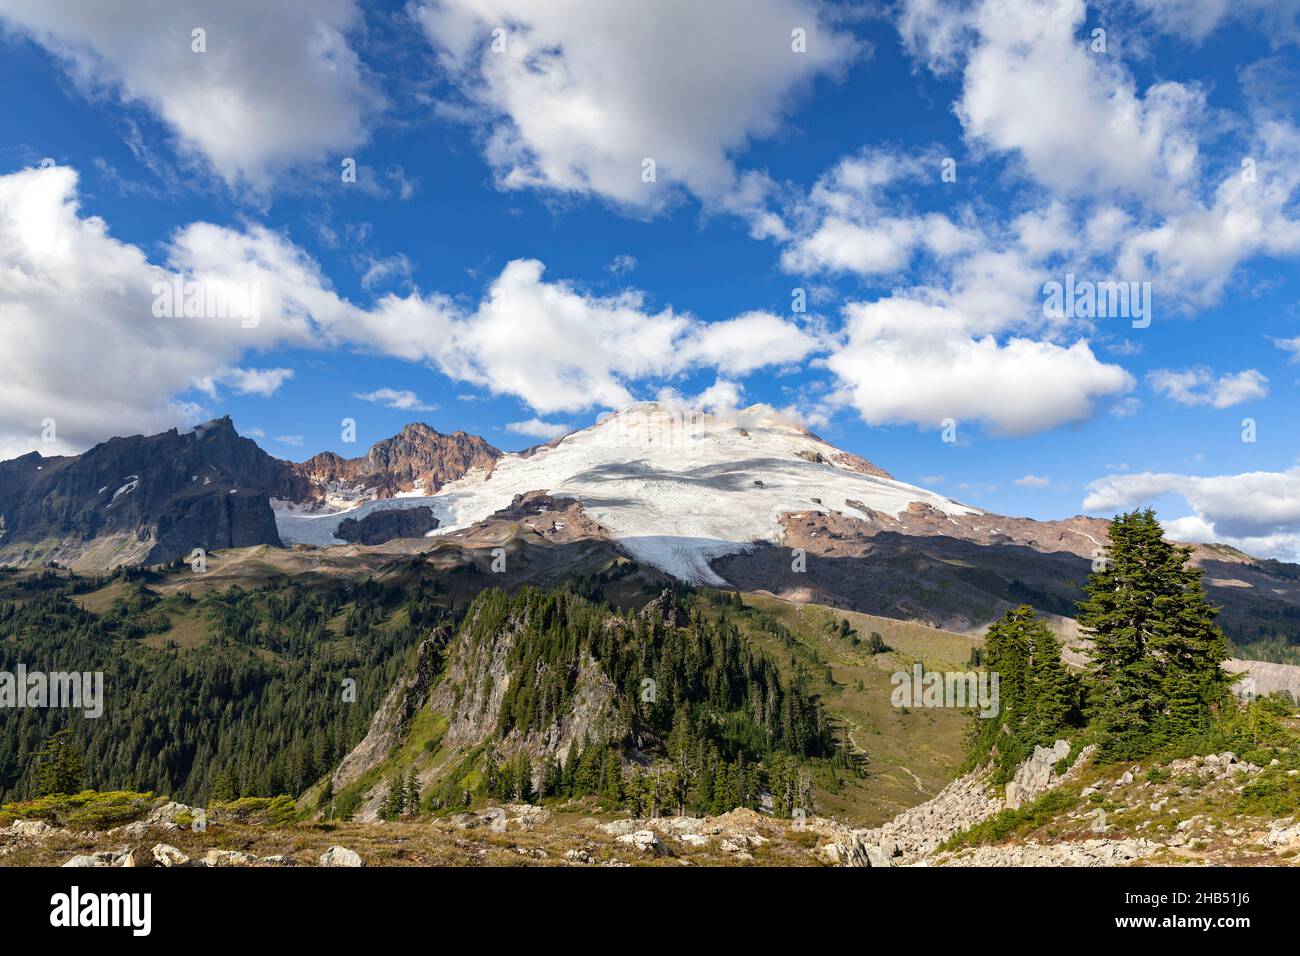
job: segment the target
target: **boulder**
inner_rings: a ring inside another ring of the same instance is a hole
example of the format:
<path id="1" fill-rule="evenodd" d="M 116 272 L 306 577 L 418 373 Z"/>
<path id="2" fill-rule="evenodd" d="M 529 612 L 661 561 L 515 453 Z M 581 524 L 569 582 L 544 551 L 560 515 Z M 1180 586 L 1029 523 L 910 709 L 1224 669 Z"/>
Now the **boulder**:
<path id="1" fill-rule="evenodd" d="M 667 855 L 669 851 L 667 847 L 653 830 L 643 829 L 618 837 L 617 842 L 629 845 L 641 853 L 648 853 L 656 856 Z"/>
<path id="2" fill-rule="evenodd" d="M 57 829 L 41 820 L 16 820 L 9 827 L 7 833 L 12 836 L 27 839 L 38 839 Z"/>
<path id="3" fill-rule="evenodd" d="M 334 845 L 328 848 L 319 859 L 319 865 L 326 867 L 363 867 L 363 862 L 359 854 L 352 850 L 338 845 Z"/>
<path id="4" fill-rule="evenodd" d="M 190 858 L 176 847 L 162 843 L 153 846 L 151 852 L 154 860 L 157 864 L 167 868 L 185 866 L 190 863 Z"/>
<path id="5" fill-rule="evenodd" d="M 133 868 L 151 867 L 154 863 L 154 858 L 151 851 L 145 847 L 141 846 L 130 849 L 125 853 L 121 855 L 116 863 L 117 866 Z"/>

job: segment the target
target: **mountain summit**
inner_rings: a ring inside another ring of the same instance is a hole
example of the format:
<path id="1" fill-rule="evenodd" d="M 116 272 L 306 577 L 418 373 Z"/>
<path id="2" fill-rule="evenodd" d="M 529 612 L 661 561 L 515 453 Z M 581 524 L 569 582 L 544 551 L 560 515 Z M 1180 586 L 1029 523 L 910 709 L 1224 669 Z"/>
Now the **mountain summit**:
<path id="1" fill-rule="evenodd" d="M 709 414 L 658 403 L 641 403 L 608 415 L 595 425 L 520 454 L 500 456 L 491 470 L 474 469 L 433 496 L 372 503 L 366 509 L 428 505 L 438 520 L 438 534 L 466 528 L 510 506 L 515 497 L 535 491 L 573 500 L 634 558 L 684 580 L 713 585 L 727 584 L 710 566 L 716 558 L 748 550 L 755 542 L 781 543 L 783 516 L 793 513 L 875 511 L 895 516 L 918 504 L 948 515 L 974 514 L 976 510 L 937 494 L 896 480 L 867 460 L 845 453 L 762 405 L 729 414 Z M 283 540 L 324 545 L 338 542 L 334 533 L 343 516 L 304 515 L 296 508 L 276 512 Z"/>
<path id="2" fill-rule="evenodd" d="M 366 500 L 434 490 L 475 468 L 489 471 L 500 452 L 482 439 L 460 432 L 445 436 L 420 422 L 406 426 L 398 435 L 375 444 L 365 456 L 347 460 L 329 451 L 298 464 L 267 455 L 253 440 L 239 436 L 228 416 L 183 431 L 110 439 L 77 456 L 44 457 L 34 452 L 0 464 L 0 563 L 28 564 L 56 561 L 88 570 L 132 563 L 164 563 L 189 554 L 195 547 L 210 550 L 264 544 L 282 546 L 272 505 L 329 511 Z"/>
<path id="3" fill-rule="evenodd" d="M 444 547 L 460 557 L 516 540 L 531 527 L 552 551 L 530 570 L 528 546 L 513 554 L 510 572 L 522 581 L 545 566 L 560 574 L 590 548 L 554 549 L 563 542 L 615 549 L 647 567 L 691 583 L 728 586 L 963 630 L 978 628 L 1023 601 L 1065 619 L 1072 618 L 1080 584 L 1107 543 L 1107 522 L 1084 516 L 1046 522 L 992 514 L 902 481 L 862 457 L 840 450 L 765 405 L 715 415 L 662 403 L 640 403 L 607 415 L 594 425 L 517 454 L 504 454 L 481 438 L 460 432 L 445 435 L 416 422 L 351 460 L 327 451 L 299 464 L 278 460 L 236 433 L 228 417 L 182 432 L 112 439 L 78 456 L 44 458 L 34 453 L 0 464 L 0 563 L 31 565 L 53 560 L 89 571 L 130 563 L 165 563 L 201 548 L 209 551 L 258 545 L 360 548 L 411 555 Z M 1269 640 L 1281 622 L 1300 616 L 1300 574 L 1293 566 L 1257 560 L 1228 548 L 1201 544 L 1193 558 L 1238 640 Z"/>

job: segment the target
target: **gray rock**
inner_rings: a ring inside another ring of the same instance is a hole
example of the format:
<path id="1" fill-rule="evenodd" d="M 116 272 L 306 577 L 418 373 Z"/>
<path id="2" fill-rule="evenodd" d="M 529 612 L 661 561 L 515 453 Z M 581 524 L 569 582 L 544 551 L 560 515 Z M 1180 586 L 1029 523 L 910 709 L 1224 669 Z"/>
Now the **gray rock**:
<path id="1" fill-rule="evenodd" d="M 890 859 L 879 846 L 866 845 L 865 852 L 868 861 L 867 865 L 874 868 L 881 867 L 892 867 L 892 863 Z"/>
<path id="2" fill-rule="evenodd" d="M 238 851 L 209 849 L 203 859 L 204 866 L 213 867 L 224 867 L 247 866 L 255 865 L 260 859 L 254 855 Z"/>
<path id="3" fill-rule="evenodd" d="M 363 862 L 359 854 L 352 850 L 338 845 L 330 846 L 321 856 L 319 862 L 321 866 L 330 867 L 363 867 Z"/>
<path id="4" fill-rule="evenodd" d="M 185 866 L 190 863 L 190 858 L 177 848 L 168 844 L 161 843 L 154 845 L 151 852 L 154 860 L 163 867 L 176 867 Z"/>
<path id="5" fill-rule="evenodd" d="M 667 855 L 669 851 L 667 847 L 653 830 L 643 829 L 618 837 L 616 842 L 629 845 L 641 853 L 649 853 L 656 856 Z"/>
<path id="6" fill-rule="evenodd" d="M 27 839 L 38 839 L 54 831 L 56 828 L 40 820 L 15 820 L 7 830 L 7 834 L 15 837 Z"/>

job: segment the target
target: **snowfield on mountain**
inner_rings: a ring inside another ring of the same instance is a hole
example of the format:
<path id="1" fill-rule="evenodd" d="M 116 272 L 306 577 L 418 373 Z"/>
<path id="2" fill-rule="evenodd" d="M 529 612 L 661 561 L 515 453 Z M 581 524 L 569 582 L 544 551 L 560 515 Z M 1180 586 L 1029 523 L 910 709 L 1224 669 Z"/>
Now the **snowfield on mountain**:
<path id="1" fill-rule="evenodd" d="M 514 496 L 535 490 L 572 498 L 633 557 L 690 583 L 724 585 L 709 563 L 720 556 L 744 551 L 755 542 L 782 543 L 781 515 L 800 512 L 860 514 L 864 508 L 897 516 L 914 503 L 924 503 L 948 515 L 980 514 L 977 510 L 938 494 L 893 479 L 866 462 L 837 449 L 763 405 L 724 415 L 685 410 L 658 403 L 641 403 L 609 415 L 599 423 L 528 452 L 502 456 L 490 473 L 478 469 L 427 497 L 414 496 L 371 501 L 345 511 L 311 513 L 275 502 L 276 525 L 283 542 L 327 545 L 344 543 L 334 534 L 344 517 L 361 517 L 375 510 L 429 505 L 439 522 L 431 537 L 467 527 L 510 505 Z"/>

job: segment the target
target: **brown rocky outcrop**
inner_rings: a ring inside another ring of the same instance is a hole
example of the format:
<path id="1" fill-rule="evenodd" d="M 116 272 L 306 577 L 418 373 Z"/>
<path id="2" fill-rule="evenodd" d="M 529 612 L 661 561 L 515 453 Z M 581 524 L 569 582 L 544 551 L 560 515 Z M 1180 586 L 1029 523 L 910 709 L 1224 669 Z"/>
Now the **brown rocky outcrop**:
<path id="1" fill-rule="evenodd" d="M 490 472 L 502 453 L 481 438 L 461 431 L 445 435 L 422 423 L 413 423 L 404 427 L 397 435 L 374 444 L 364 456 L 348 459 L 329 451 L 289 466 L 321 495 L 336 487 L 364 489 L 373 497 L 384 498 L 418 489 L 429 495 L 477 468 Z"/>

